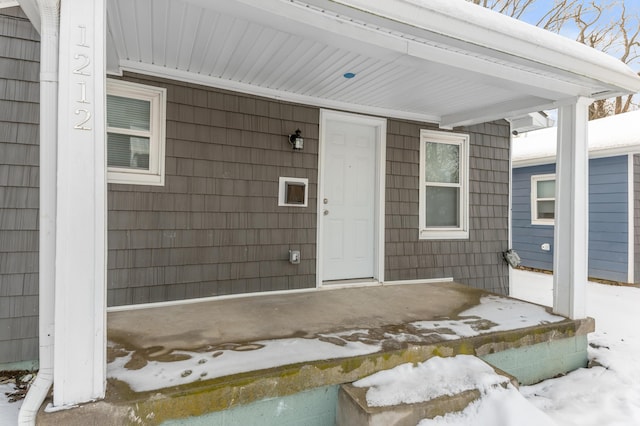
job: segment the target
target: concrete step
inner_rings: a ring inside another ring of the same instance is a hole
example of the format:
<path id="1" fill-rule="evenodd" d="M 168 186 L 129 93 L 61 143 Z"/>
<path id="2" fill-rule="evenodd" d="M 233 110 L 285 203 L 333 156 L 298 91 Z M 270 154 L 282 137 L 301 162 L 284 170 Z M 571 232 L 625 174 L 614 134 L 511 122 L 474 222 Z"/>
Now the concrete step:
<path id="1" fill-rule="evenodd" d="M 439 416 L 464 410 L 468 405 L 481 398 L 481 391 L 477 389 L 471 389 L 452 395 L 444 395 L 422 402 L 378 407 L 368 405 L 366 395 L 370 387 L 357 387 L 352 384 L 342 384 L 339 391 L 338 398 L 336 426 L 414 426 L 424 419 L 432 419 Z M 513 386 L 518 387 L 517 380 L 512 376 L 492 366 L 496 374 L 506 377 Z M 502 385 L 495 385 L 506 387 L 506 382 Z"/>

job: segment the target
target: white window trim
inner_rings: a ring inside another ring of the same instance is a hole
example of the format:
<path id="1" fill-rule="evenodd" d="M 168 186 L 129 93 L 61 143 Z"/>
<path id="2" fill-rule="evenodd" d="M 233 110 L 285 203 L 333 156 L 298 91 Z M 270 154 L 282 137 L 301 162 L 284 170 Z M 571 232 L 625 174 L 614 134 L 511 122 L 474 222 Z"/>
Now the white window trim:
<path id="1" fill-rule="evenodd" d="M 420 155 L 419 220 L 419 239 L 469 239 L 469 135 L 465 134 L 436 131 L 422 129 L 420 132 Z M 460 191 L 459 227 L 443 228 L 426 228 L 426 152 L 425 146 L 426 142 L 431 142 L 458 145 L 460 148 L 460 162 L 459 169 Z"/>
<path id="2" fill-rule="evenodd" d="M 555 225 L 555 219 L 538 219 L 537 205 L 537 201 L 554 201 L 555 206 L 555 196 L 552 198 L 537 198 L 537 181 L 543 181 L 556 180 L 555 174 L 545 174 L 541 175 L 531 175 L 531 221 L 532 225 Z"/>
<path id="3" fill-rule="evenodd" d="M 107 167 L 107 178 L 109 183 L 124 184 L 133 184 L 163 186 L 165 170 L 165 152 L 166 138 L 165 134 L 166 112 L 166 88 L 148 86 L 120 80 L 107 79 L 107 94 L 124 97 L 149 101 L 151 105 L 150 122 L 149 170 L 145 170 L 111 167 Z M 122 129 L 112 129 L 107 126 L 107 132 L 111 131 L 123 134 Z M 136 131 L 131 131 L 132 135 Z"/>

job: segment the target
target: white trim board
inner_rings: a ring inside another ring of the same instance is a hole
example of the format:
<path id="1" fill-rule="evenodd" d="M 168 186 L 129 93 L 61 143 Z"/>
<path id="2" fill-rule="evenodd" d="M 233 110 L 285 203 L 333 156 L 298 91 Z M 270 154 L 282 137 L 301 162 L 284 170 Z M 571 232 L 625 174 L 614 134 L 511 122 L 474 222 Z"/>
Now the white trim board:
<path id="1" fill-rule="evenodd" d="M 421 279 L 407 280 L 387 281 L 382 284 L 385 286 L 408 285 L 427 284 L 443 282 L 454 282 L 453 277 L 446 277 L 444 278 Z"/>
<path id="2" fill-rule="evenodd" d="M 624 146 L 601 149 L 589 150 L 589 159 L 612 157 L 623 155 L 636 154 L 640 154 L 640 145 L 635 146 Z M 528 158 L 520 160 L 514 160 L 512 163 L 512 168 L 519 168 L 556 163 L 556 155 L 546 155 L 548 156 L 533 158 Z"/>

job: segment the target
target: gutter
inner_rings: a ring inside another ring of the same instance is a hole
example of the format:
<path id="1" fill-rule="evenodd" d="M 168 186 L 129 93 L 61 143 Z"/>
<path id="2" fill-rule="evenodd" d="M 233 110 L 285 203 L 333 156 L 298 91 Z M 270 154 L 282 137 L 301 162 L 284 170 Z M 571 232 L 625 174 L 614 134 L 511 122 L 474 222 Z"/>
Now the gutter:
<path id="1" fill-rule="evenodd" d="M 41 19 L 40 96 L 40 141 L 39 240 L 39 371 L 24 400 L 19 412 L 18 423 L 22 426 L 31 426 L 35 424 L 38 411 L 47 396 L 53 382 L 54 314 L 55 257 L 56 233 L 56 215 L 57 135 L 58 103 L 58 73 L 60 0 L 37 0 L 37 8 Z"/>

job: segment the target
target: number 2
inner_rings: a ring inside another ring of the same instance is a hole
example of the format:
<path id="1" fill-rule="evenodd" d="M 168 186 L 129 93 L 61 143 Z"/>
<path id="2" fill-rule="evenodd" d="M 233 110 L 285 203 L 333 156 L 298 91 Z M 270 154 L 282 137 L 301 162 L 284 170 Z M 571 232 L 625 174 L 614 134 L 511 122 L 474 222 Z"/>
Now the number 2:
<path id="1" fill-rule="evenodd" d="M 80 115 L 80 114 L 84 113 L 84 118 L 79 123 L 74 126 L 74 129 L 85 130 L 91 130 L 91 127 L 85 126 L 85 125 L 91 118 L 91 112 L 90 112 L 86 109 L 76 109 L 75 112 L 76 115 Z"/>
<path id="2" fill-rule="evenodd" d="M 73 70 L 73 74 L 81 75 L 86 76 L 90 76 L 90 74 L 84 71 L 82 71 L 90 65 L 90 59 L 87 55 L 83 54 L 75 54 L 73 59 L 79 60 L 77 59 L 82 59 L 82 63 L 75 69 Z"/>

